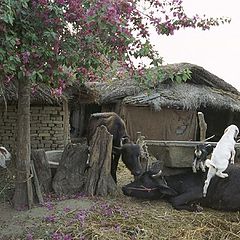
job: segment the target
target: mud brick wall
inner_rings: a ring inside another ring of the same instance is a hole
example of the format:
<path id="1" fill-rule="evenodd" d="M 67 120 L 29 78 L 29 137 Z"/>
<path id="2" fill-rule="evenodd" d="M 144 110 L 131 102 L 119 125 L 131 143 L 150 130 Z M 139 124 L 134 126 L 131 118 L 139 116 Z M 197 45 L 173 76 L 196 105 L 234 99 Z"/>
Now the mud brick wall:
<path id="1" fill-rule="evenodd" d="M 64 148 L 64 144 L 66 140 L 66 129 L 64 129 L 64 119 L 68 114 L 66 115 L 63 110 L 63 106 L 31 106 L 31 145 L 32 149 L 38 149 L 42 148 L 46 150 L 55 150 Z M 5 112 L 5 107 L 0 105 L 0 145 L 4 146 L 10 150 L 15 152 L 16 145 L 17 121 L 17 106 L 11 105 L 7 107 L 7 112 Z M 67 130 L 69 131 L 69 126 Z"/>

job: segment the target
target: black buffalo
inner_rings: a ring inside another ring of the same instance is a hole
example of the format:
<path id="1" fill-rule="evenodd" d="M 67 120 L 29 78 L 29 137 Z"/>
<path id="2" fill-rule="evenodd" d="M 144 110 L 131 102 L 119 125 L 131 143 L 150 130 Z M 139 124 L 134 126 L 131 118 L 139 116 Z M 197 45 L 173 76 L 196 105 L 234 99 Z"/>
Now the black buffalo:
<path id="1" fill-rule="evenodd" d="M 131 142 L 127 133 L 126 126 L 122 118 L 119 117 L 116 113 L 112 112 L 106 112 L 104 113 L 96 113 L 91 115 L 88 126 L 87 133 L 88 144 L 89 144 L 97 128 L 102 125 L 106 126 L 107 129 L 112 136 L 113 134 L 113 148 L 112 153 L 111 170 L 111 174 L 115 182 L 117 182 L 116 172 L 120 156 L 122 156 L 122 160 L 126 166 L 131 172 L 132 175 L 137 176 L 141 175 L 142 169 L 140 162 L 140 156 L 141 152 L 140 150 L 140 146 Z"/>
<path id="2" fill-rule="evenodd" d="M 232 165 L 227 168 L 226 173 L 228 173 L 229 177 L 224 179 L 216 176 L 212 178 L 206 197 L 204 199 L 202 194 L 205 178 L 206 180 L 206 173 L 201 171 L 194 174 L 190 168 L 186 173 L 170 176 L 165 176 L 153 177 L 153 172 L 149 171 L 142 174 L 140 178 L 122 188 L 124 194 L 128 196 L 146 199 L 165 199 L 170 202 L 175 209 L 181 210 L 183 209 L 191 211 L 195 211 L 199 210 L 198 204 L 204 207 L 207 207 L 219 210 L 232 211 L 236 211 L 240 210 L 240 166 Z"/>

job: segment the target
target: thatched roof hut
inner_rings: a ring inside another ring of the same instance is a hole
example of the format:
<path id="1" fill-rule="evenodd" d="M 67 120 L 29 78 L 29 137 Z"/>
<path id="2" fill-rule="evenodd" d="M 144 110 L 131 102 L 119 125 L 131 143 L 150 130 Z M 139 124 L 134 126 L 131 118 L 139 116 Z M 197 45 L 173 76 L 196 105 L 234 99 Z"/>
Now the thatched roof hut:
<path id="1" fill-rule="evenodd" d="M 218 77 L 203 68 L 199 66 L 187 63 L 182 63 L 178 64 L 174 64 L 163 66 L 163 70 L 164 76 L 151 92 L 138 84 L 140 83 L 132 80 L 126 80 L 114 81 L 111 83 L 100 83 L 95 85 L 94 88 L 100 93 L 99 102 L 100 104 L 115 103 L 120 99 L 124 99 L 124 104 L 135 105 L 147 105 L 156 110 L 160 110 L 161 108 L 170 107 L 191 110 L 197 109 L 203 106 L 208 106 L 221 109 L 229 109 L 233 111 L 240 111 L 240 93 L 234 87 Z M 177 72 L 188 68 L 191 72 L 191 78 L 185 83 L 175 83 L 170 80 L 168 72 L 172 71 Z"/>
<path id="2" fill-rule="evenodd" d="M 34 89 L 31 93 L 31 104 L 41 104 L 54 105 L 59 104 L 59 106 L 62 102 L 62 97 L 52 96 L 50 88 L 43 85 L 38 85 L 35 91 Z M 7 84 L 3 85 L 1 85 L 0 90 L 0 105 L 6 102 L 7 104 L 11 103 L 15 103 L 16 104 L 18 100 L 18 88 L 16 80 L 15 82 L 11 82 Z"/>
<path id="3" fill-rule="evenodd" d="M 32 149 L 44 148 L 46 150 L 62 149 L 69 141 L 69 116 L 67 99 L 65 95 L 58 97 L 52 95 L 49 87 L 43 86 L 43 85 L 37 87 L 36 91 L 32 91 L 31 96 L 31 145 Z M 0 87 L 0 142 L 13 153 L 16 147 L 17 121 L 17 103 L 18 99 L 17 82 L 12 82 L 8 84 Z"/>
<path id="4" fill-rule="evenodd" d="M 234 87 L 205 69 L 199 66 L 187 63 L 166 65 L 162 67 L 163 77 L 155 82 L 153 87 L 150 91 L 138 82 L 131 79 L 125 80 L 114 80 L 110 83 L 92 83 L 87 86 L 97 92 L 97 103 L 102 106 L 102 111 L 116 111 L 122 114 L 126 121 L 128 126 L 128 130 L 134 139 L 136 138 L 136 132 L 141 131 L 149 138 L 161 140 L 183 140 L 198 139 L 197 111 L 202 111 L 205 115 L 205 119 L 208 125 L 208 136 L 215 134 L 216 136 L 215 140 L 219 139 L 225 127 L 230 123 L 234 123 L 240 126 L 240 93 Z M 174 82 L 169 78 L 172 72 L 176 73 L 188 68 L 191 72 L 191 78 L 184 83 L 178 83 Z M 181 132 L 187 133 L 181 136 Z"/>

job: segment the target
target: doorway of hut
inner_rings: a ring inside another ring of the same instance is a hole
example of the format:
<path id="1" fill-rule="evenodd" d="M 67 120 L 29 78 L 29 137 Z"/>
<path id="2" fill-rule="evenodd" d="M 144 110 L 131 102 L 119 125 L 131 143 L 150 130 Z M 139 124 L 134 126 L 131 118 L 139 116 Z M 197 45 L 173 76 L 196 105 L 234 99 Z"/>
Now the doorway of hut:
<path id="1" fill-rule="evenodd" d="M 91 114 L 98 112 L 101 112 L 102 107 L 100 105 L 96 104 L 78 104 L 80 105 L 75 105 L 70 107 L 70 117 L 69 121 L 70 125 L 70 134 L 71 142 L 75 143 L 82 142 L 86 137 L 86 131 L 89 119 Z"/>
<path id="2" fill-rule="evenodd" d="M 207 123 L 207 127 L 206 138 L 215 135 L 210 141 L 215 142 L 219 141 L 225 130 L 228 125 L 234 124 L 240 127 L 239 122 L 240 124 L 240 113 L 233 112 L 230 110 L 223 109 L 219 109 L 208 107 L 209 108 L 204 108 L 199 110 L 204 113 L 205 122 Z"/>

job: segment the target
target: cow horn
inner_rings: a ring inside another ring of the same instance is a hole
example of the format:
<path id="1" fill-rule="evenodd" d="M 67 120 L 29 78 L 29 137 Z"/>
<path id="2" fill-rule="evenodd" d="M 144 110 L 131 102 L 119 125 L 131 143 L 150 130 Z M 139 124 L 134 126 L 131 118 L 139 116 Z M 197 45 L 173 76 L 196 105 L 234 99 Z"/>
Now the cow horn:
<path id="1" fill-rule="evenodd" d="M 207 142 L 206 141 L 211 139 L 216 136 L 214 135 L 211 136 L 203 140 L 203 142 Z"/>
<path id="2" fill-rule="evenodd" d="M 154 178 L 157 178 L 161 176 L 162 172 L 162 171 L 161 169 L 158 173 L 150 175 Z"/>

